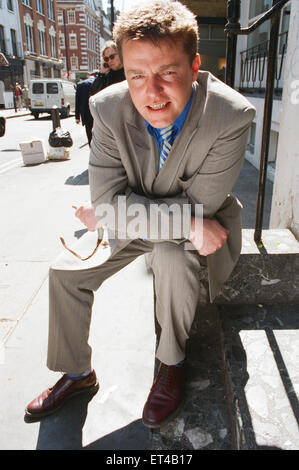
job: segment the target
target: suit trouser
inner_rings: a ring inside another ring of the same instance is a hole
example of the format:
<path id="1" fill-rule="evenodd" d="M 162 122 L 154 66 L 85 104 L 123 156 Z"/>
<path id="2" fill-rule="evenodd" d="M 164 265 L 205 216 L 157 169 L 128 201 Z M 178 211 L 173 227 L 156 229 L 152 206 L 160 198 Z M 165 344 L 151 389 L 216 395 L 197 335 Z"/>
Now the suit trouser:
<path id="1" fill-rule="evenodd" d="M 89 332 L 94 295 L 93 294 L 105 280 L 130 263 L 139 256 L 151 252 L 151 264 L 154 274 L 156 298 L 156 319 L 161 329 L 159 344 L 156 353 L 157 359 L 168 365 L 174 365 L 185 358 L 185 345 L 194 317 L 199 296 L 200 258 L 196 251 L 190 251 L 184 250 L 184 245 L 168 242 L 153 243 L 139 239 L 133 241 L 122 250 L 113 255 L 101 265 L 87 269 L 73 270 L 75 271 L 51 268 L 49 274 L 49 334 L 47 367 L 52 370 L 70 373 L 81 373 L 91 367 L 91 348 L 88 343 Z"/>
<path id="2" fill-rule="evenodd" d="M 88 144 L 89 146 L 91 145 L 92 135 L 93 123 L 93 119 L 91 118 L 92 119 L 87 119 L 85 123 L 84 122 L 86 134 L 88 140 Z"/>

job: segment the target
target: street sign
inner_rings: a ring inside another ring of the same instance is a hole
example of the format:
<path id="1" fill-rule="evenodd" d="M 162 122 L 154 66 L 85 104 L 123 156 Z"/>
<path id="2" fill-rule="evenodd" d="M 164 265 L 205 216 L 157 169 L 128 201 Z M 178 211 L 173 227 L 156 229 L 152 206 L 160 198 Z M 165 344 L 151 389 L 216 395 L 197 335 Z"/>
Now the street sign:
<path id="1" fill-rule="evenodd" d="M 9 66 L 9 62 L 8 61 L 3 53 L 0 53 L 0 65 L 3 66 Z"/>

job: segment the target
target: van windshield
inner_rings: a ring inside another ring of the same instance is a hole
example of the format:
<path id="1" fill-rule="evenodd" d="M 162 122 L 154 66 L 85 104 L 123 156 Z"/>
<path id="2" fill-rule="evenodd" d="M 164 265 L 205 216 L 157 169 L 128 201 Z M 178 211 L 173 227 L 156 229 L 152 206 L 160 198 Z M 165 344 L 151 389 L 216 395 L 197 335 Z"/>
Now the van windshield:
<path id="1" fill-rule="evenodd" d="M 35 94 L 43 94 L 44 90 L 44 86 L 43 83 L 33 83 L 32 89 L 32 93 Z"/>
<path id="2" fill-rule="evenodd" d="M 58 83 L 53 82 L 55 83 L 47 83 L 47 93 L 50 94 L 58 94 Z"/>

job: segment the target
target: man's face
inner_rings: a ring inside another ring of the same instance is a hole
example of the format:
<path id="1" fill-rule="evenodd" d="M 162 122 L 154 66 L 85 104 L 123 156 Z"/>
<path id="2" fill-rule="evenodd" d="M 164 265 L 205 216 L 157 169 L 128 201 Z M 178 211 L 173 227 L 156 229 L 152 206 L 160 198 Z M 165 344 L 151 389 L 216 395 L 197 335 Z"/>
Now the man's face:
<path id="1" fill-rule="evenodd" d="M 122 69 L 122 65 L 120 61 L 119 56 L 116 50 L 108 47 L 104 52 L 103 54 L 103 58 L 109 58 L 109 60 L 107 62 L 109 66 L 109 68 L 115 71 L 120 69 L 121 67 Z M 110 55 L 111 56 L 114 55 L 114 59 L 110 59 Z"/>
<path id="2" fill-rule="evenodd" d="M 192 88 L 192 83 L 196 80 L 198 72 L 198 59 L 196 56 L 191 67 L 189 58 L 184 51 L 181 43 L 168 42 L 163 40 L 156 44 L 148 40 L 125 40 L 122 46 L 123 61 L 125 73 L 128 82 L 130 94 L 133 102 L 139 112 L 153 127 L 158 128 L 166 127 L 173 123 L 176 119 L 183 111 L 190 97 Z"/>

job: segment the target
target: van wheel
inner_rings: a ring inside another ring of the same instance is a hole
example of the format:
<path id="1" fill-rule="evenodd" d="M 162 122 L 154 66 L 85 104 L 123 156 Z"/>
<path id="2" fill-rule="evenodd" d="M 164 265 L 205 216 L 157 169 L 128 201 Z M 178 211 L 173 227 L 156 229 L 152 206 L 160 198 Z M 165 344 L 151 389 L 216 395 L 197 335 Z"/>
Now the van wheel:
<path id="1" fill-rule="evenodd" d="M 38 112 L 33 112 L 32 114 L 36 120 L 37 118 L 38 120 L 39 114 Z"/>

